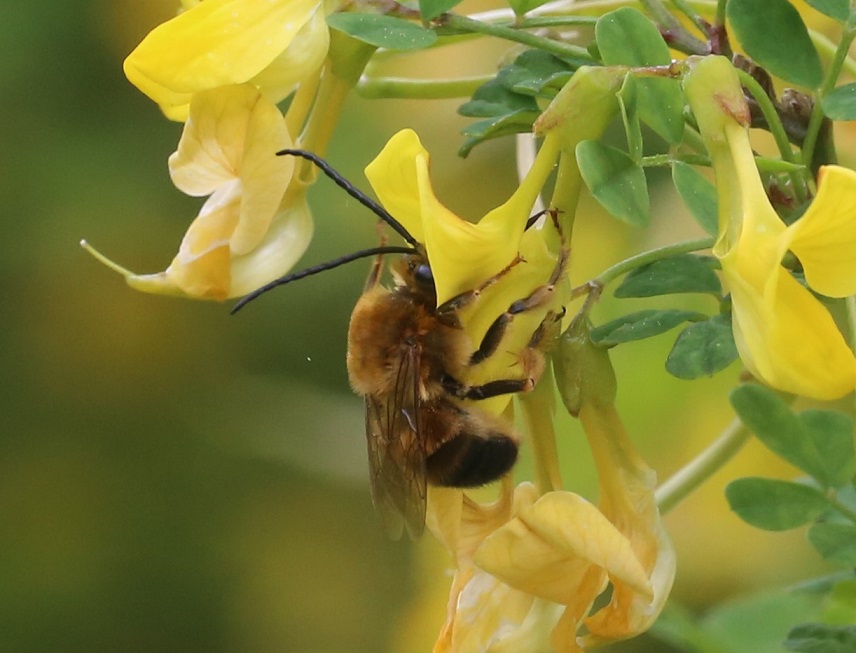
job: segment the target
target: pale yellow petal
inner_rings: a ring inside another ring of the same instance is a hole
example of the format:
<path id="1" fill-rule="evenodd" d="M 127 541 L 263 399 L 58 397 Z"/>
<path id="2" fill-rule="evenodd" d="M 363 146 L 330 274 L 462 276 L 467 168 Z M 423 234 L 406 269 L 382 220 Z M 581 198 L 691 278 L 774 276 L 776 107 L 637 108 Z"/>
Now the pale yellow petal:
<path id="1" fill-rule="evenodd" d="M 206 0 L 153 29 L 125 60 L 124 68 L 127 78 L 144 93 L 164 108 L 174 108 L 189 103 L 192 93 L 225 85 L 245 82 L 259 73 L 287 48 L 301 28 L 310 20 L 318 4 L 317 0 Z"/>
<path id="2" fill-rule="evenodd" d="M 222 300 L 230 296 L 231 274 L 229 240 L 237 222 L 240 202 L 237 195 L 223 191 L 214 194 L 205 204 L 197 217 L 190 226 L 181 243 L 178 254 L 164 272 L 150 275 L 133 275 L 126 277 L 127 284 L 136 289 L 150 293 L 181 295 L 194 298 Z"/>
<path id="3" fill-rule="evenodd" d="M 589 502 L 572 492 L 550 492 L 486 539 L 475 555 L 476 564 L 513 587 L 551 601 L 568 605 L 580 599 L 580 583 L 592 584 L 588 576 L 593 568 L 597 568 L 597 587 L 588 588 L 594 592 L 587 597 L 592 601 L 602 591 L 607 573 L 626 582 L 643 593 L 649 587 L 647 575 L 635 557 L 628 540 Z"/>
<path id="4" fill-rule="evenodd" d="M 808 285 L 819 293 L 832 297 L 843 297 L 856 294 L 856 172 L 839 166 L 824 166 L 820 172 L 818 192 L 805 214 L 788 228 L 790 248 L 799 258 L 803 266 Z"/>
<path id="5" fill-rule="evenodd" d="M 311 212 L 303 195 L 278 210 L 271 221 L 263 238 L 252 251 L 244 255 L 231 257 L 231 285 L 228 296 L 231 298 L 243 296 L 274 279 L 284 275 L 296 264 L 308 247 L 313 233 L 313 224 Z"/>

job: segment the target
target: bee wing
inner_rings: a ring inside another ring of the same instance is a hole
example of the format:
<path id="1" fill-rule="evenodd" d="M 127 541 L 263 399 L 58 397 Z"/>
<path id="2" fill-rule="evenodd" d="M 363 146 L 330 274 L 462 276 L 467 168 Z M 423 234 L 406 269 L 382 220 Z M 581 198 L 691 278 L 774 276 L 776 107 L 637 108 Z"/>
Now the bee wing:
<path id="1" fill-rule="evenodd" d="M 397 373 L 394 393 L 382 401 L 370 395 L 366 399 L 366 428 L 372 497 L 385 531 L 394 539 L 399 539 L 405 527 L 412 538 L 419 536 L 424 528 L 426 505 L 426 477 L 424 439 L 421 429 L 419 387 L 419 348 L 411 347 L 402 357 Z"/>

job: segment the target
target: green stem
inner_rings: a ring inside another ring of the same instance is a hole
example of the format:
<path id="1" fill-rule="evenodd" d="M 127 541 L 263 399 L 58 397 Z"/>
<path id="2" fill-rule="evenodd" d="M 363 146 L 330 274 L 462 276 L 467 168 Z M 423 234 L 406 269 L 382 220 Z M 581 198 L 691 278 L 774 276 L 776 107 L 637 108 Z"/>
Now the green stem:
<path id="1" fill-rule="evenodd" d="M 726 10 L 727 0 L 718 0 L 716 4 L 716 8 L 714 20 L 715 22 L 714 24 L 718 26 L 725 26 L 726 22 Z"/>
<path id="2" fill-rule="evenodd" d="M 559 57 L 568 58 L 584 62 L 593 63 L 595 60 L 586 48 L 568 44 L 542 37 L 517 29 L 500 25 L 487 23 L 467 17 L 453 14 L 443 14 L 442 19 L 442 24 L 451 28 L 467 32 L 483 34 L 519 43 L 551 53 Z"/>
<path id="3" fill-rule="evenodd" d="M 752 95 L 756 101 L 767 123 L 768 128 L 776 143 L 782 158 L 790 162 L 797 163 L 799 160 L 790 144 L 788 136 L 772 101 L 762 87 L 750 74 L 745 71 L 737 69 L 737 73 L 741 83 Z"/>
<path id="4" fill-rule="evenodd" d="M 716 240 L 712 236 L 701 239 L 679 242 L 644 252 L 624 260 L 612 266 L 594 278 L 592 282 L 602 286 L 630 271 L 661 259 L 676 255 L 711 248 Z"/>
<path id="5" fill-rule="evenodd" d="M 763 115 L 769 130 L 775 141 L 783 160 L 797 164 L 800 160 L 790 145 L 790 141 L 778 113 L 772 101 L 758 82 L 747 72 L 737 69 L 737 73 L 741 83 L 751 94 L 757 103 Z M 802 203 L 807 199 L 807 191 L 803 175 L 795 171 L 789 174 L 798 201 Z"/>
<path id="6" fill-rule="evenodd" d="M 849 23 L 844 31 L 824 80 L 816 95 L 814 104 L 802 150 L 802 160 L 805 165 L 810 166 L 821 127 L 824 119 L 824 115 L 821 106 L 821 101 L 834 87 L 848 54 L 850 46 L 856 36 L 856 29 Z"/>
<path id="7" fill-rule="evenodd" d="M 706 34 L 707 27 L 699 15 L 689 4 L 686 0 L 672 0 L 672 4 L 687 17 L 702 34 Z"/>
<path id="8" fill-rule="evenodd" d="M 640 4 L 645 7 L 662 33 L 668 35 L 670 44 L 674 48 L 690 54 L 703 54 L 707 52 L 707 45 L 690 33 L 664 5 L 661 0 L 640 0 Z"/>
<path id="9" fill-rule="evenodd" d="M 657 488 L 655 495 L 661 514 L 667 513 L 706 481 L 736 455 L 752 434 L 739 419 L 735 418 L 717 439 L 696 457 Z"/>
<path id="10" fill-rule="evenodd" d="M 483 84 L 495 78 L 495 75 L 486 75 L 446 79 L 433 79 L 429 80 L 392 77 L 372 77 L 368 75 L 363 75 L 356 88 L 358 94 L 362 97 L 370 99 L 388 98 L 403 99 L 445 99 L 467 97 L 471 96 L 475 90 Z"/>

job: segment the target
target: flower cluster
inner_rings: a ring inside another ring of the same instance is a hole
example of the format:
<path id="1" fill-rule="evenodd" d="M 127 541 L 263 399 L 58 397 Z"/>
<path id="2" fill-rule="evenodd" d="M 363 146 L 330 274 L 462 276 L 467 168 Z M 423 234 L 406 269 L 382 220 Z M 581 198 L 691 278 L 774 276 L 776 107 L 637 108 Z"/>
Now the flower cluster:
<path id="1" fill-rule="evenodd" d="M 353 85 L 335 74 L 322 75 L 329 53 L 330 35 L 324 18 L 336 7 L 313 0 L 208 0 L 183 3 L 183 12 L 152 30 L 125 61 L 124 70 L 129 80 L 160 106 L 166 117 L 185 122 L 178 148 L 169 159 L 169 172 L 177 188 L 190 195 L 208 197 L 186 234 L 172 263 L 160 274 L 136 275 L 95 254 L 125 276 L 128 285 L 145 292 L 218 300 L 242 296 L 287 271 L 304 252 L 312 236 L 311 216 L 304 193 L 314 177 L 289 157 L 273 157 L 275 151 L 296 146 L 323 150 L 331 129 L 312 128 L 310 108 L 319 93 L 319 85 L 327 85 L 326 98 L 337 85 Z M 291 94 L 295 96 L 285 116 L 275 104 Z"/>

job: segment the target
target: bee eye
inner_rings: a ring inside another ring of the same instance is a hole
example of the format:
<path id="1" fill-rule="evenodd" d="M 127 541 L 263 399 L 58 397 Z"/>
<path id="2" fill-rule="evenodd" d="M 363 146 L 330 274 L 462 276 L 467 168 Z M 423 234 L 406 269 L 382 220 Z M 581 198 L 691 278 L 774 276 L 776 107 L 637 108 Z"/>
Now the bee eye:
<path id="1" fill-rule="evenodd" d="M 421 263 L 414 269 L 413 277 L 416 283 L 420 285 L 433 287 L 434 283 L 433 274 L 429 264 L 427 263 Z"/>

